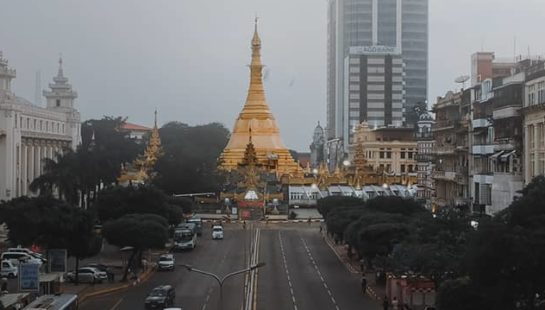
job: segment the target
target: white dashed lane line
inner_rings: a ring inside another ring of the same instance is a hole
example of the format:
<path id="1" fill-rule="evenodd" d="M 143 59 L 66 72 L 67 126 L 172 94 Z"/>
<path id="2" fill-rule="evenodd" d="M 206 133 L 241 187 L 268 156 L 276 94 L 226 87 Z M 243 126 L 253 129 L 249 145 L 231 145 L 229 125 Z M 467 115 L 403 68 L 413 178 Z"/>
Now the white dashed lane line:
<path id="1" fill-rule="evenodd" d="M 300 238 L 303 244 L 311 262 L 322 283 L 330 298 L 330 299 L 336 310 L 340 310 L 340 309 L 332 293 L 322 275 L 313 257 L 309 247 L 308 246 L 305 240 L 300 236 Z"/>
<path id="2" fill-rule="evenodd" d="M 298 309 L 292 284 L 288 268 L 282 239 L 281 232 L 279 232 L 278 235 L 279 240 L 283 264 L 285 272 L 289 287 L 293 305 L 293 309 L 296 310 Z"/>

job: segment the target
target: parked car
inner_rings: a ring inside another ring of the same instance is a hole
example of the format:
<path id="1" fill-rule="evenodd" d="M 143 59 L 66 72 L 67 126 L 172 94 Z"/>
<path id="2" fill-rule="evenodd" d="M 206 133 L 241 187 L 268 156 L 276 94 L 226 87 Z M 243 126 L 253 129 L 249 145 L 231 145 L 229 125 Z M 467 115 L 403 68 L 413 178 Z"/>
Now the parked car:
<path id="1" fill-rule="evenodd" d="M 35 257 L 29 254 L 21 252 L 5 252 L 0 255 L 0 261 L 9 260 L 15 265 L 17 265 L 21 262 L 29 263 L 33 263 L 37 264 L 41 266 L 43 262 L 42 260 Z"/>
<path id="2" fill-rule="evenodd" d="M 175 268 L 175 260 L 173 255 L 171 254 L 162 254 L 164 255 L 160 255 L 157 266 L 158 270 L 174 270 Z"/>
<path id="3" fill-rule="evenodd" d="M 223 227 L 218 225 L 214 226 L 213 225 L 212 232 L 212 239 L 222 239 L 224 238 L 224 234 Z"/>
<path id="4" fill-rule="evenodd" d="M 94 262 L 91 262 L 87 264 L 86 263 L 85 267 L 92 267 L 98 269 L 98 270 L 106 273 L 109 281 L 112 282 L 114 281 L 114 273 L 112 269 L 109 266 L 102 264 Z"/>
<path id="5" fill-rule="evenodd" d="M 1 262 L 0 276 L 2 277 L 13 278 L 17 277 L 18 273 L 18 267 L 15 265 L 9 260 L 5 260 Z"/>
<path id="6" fill-rule="evenodd" d="M 26 253 L 38 259 L 40 259 L 43 261 L 41 262 L 46 262 L 46 258 L 41 254 L 33 251 L 27 248 L 18 247 L 14 248 L 9 248 L 5 251 L 8 252 Z"/>
<path id="7" fill-rule="evenodd" d="M 170 285 L 163 285 L 155 288 L 149 293 L 145 300 L 145 309 L 162 309 L 167 308 L 173 305 L 175 297 L 175 292 L 174 288 Z"/>
<path id="8" fill-rule="evenodd" d="M 105 280 L 107 280 L 107 273 L 99 270 L 99 269 L 92 267 L 83 267 L 78 269 L 77 273 L 79 282 L 96 283 L 101 283 Z M 66 274 L 66 279 L 71 282 L 75 281 L 76 271 L 71 271 Z"/>

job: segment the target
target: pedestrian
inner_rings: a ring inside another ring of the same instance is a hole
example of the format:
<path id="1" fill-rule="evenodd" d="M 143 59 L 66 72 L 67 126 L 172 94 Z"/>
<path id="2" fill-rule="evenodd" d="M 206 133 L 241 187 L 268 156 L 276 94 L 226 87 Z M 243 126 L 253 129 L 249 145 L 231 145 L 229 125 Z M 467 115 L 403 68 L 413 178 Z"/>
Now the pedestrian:
<path id="1" fill-rule="evenodd" d="M 361 280 L 361 284 L 362 294 L 364 295 L 366 294 L 367 286 L 367 280 L 365 276 L 366 275 L 362 275 Z"/>
<path id="2" fill-rule="evenodd" d="M 319 232 L 322 233 L 323 228 L 321 224 L 320 224 L 319 228 Z"/>
<path id="3" fill-rule="evenodd" d="M 311 226 L 311 218 L 309 217 L 307 221 L 309 226 L 310 224 Z"/>
<path id="4" fill-rule="evenodd" d="M 399 300 L 398 302 L 397 297 L 394 296 L 392 300 L 392 310 L 399 310 Z"/>
<path id="5" fill-rule="evenodd" d="M 383 301 L 383 310 L 389 310 L 389 304 L 388 297 L 386 296 L 384 296 Z"/>
<path id="6" fill-rule="evenodd" d="M 246 229 L 246 222 L 244 219 L 243 224 L 243 229 Z"/>

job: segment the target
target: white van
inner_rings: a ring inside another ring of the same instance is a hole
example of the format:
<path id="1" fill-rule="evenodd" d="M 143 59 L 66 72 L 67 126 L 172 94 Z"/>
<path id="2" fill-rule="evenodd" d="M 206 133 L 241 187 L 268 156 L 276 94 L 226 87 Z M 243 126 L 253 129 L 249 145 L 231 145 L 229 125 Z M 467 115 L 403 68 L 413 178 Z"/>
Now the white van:
<path id="1" fill-rule="evenodd" d="M 35 264 L 42 265 L 42 260 L 35 257 L 29 254 L 21 252 L 5 252 L 0 255 L 0 261 L 9 260 L 15 265 L 17 265 L 22 261 L 28 263 L 33 263 Z"/>
<path id="2" fill-rule="evenodd" d="M 18 269 L 16 265 L 15 265 L 9 260 L 3 260 L 1 264 L 0 272 L 0 276 L 2 277 L 13 278 L 17 277 L 18 273 Z"/>

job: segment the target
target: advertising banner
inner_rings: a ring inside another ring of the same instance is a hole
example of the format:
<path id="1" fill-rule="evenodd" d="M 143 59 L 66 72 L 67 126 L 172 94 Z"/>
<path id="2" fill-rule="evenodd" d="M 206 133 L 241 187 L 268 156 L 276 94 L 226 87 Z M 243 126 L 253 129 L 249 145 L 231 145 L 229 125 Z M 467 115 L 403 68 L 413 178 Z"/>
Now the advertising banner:
<path id="1" fill-rule="evenodd" d="M 65 249 L 49 249 L 48 252 L 49 271 L 52 272 L 60 272 L 64 273 L 67 272 L 67 250 Z"/>
<path id="2" fill-rule="evenodd" d="M 39 292 L 39 265 L 31 263 L 23 263 L 19 265 L 19 290 L 29 292 Z"/>

